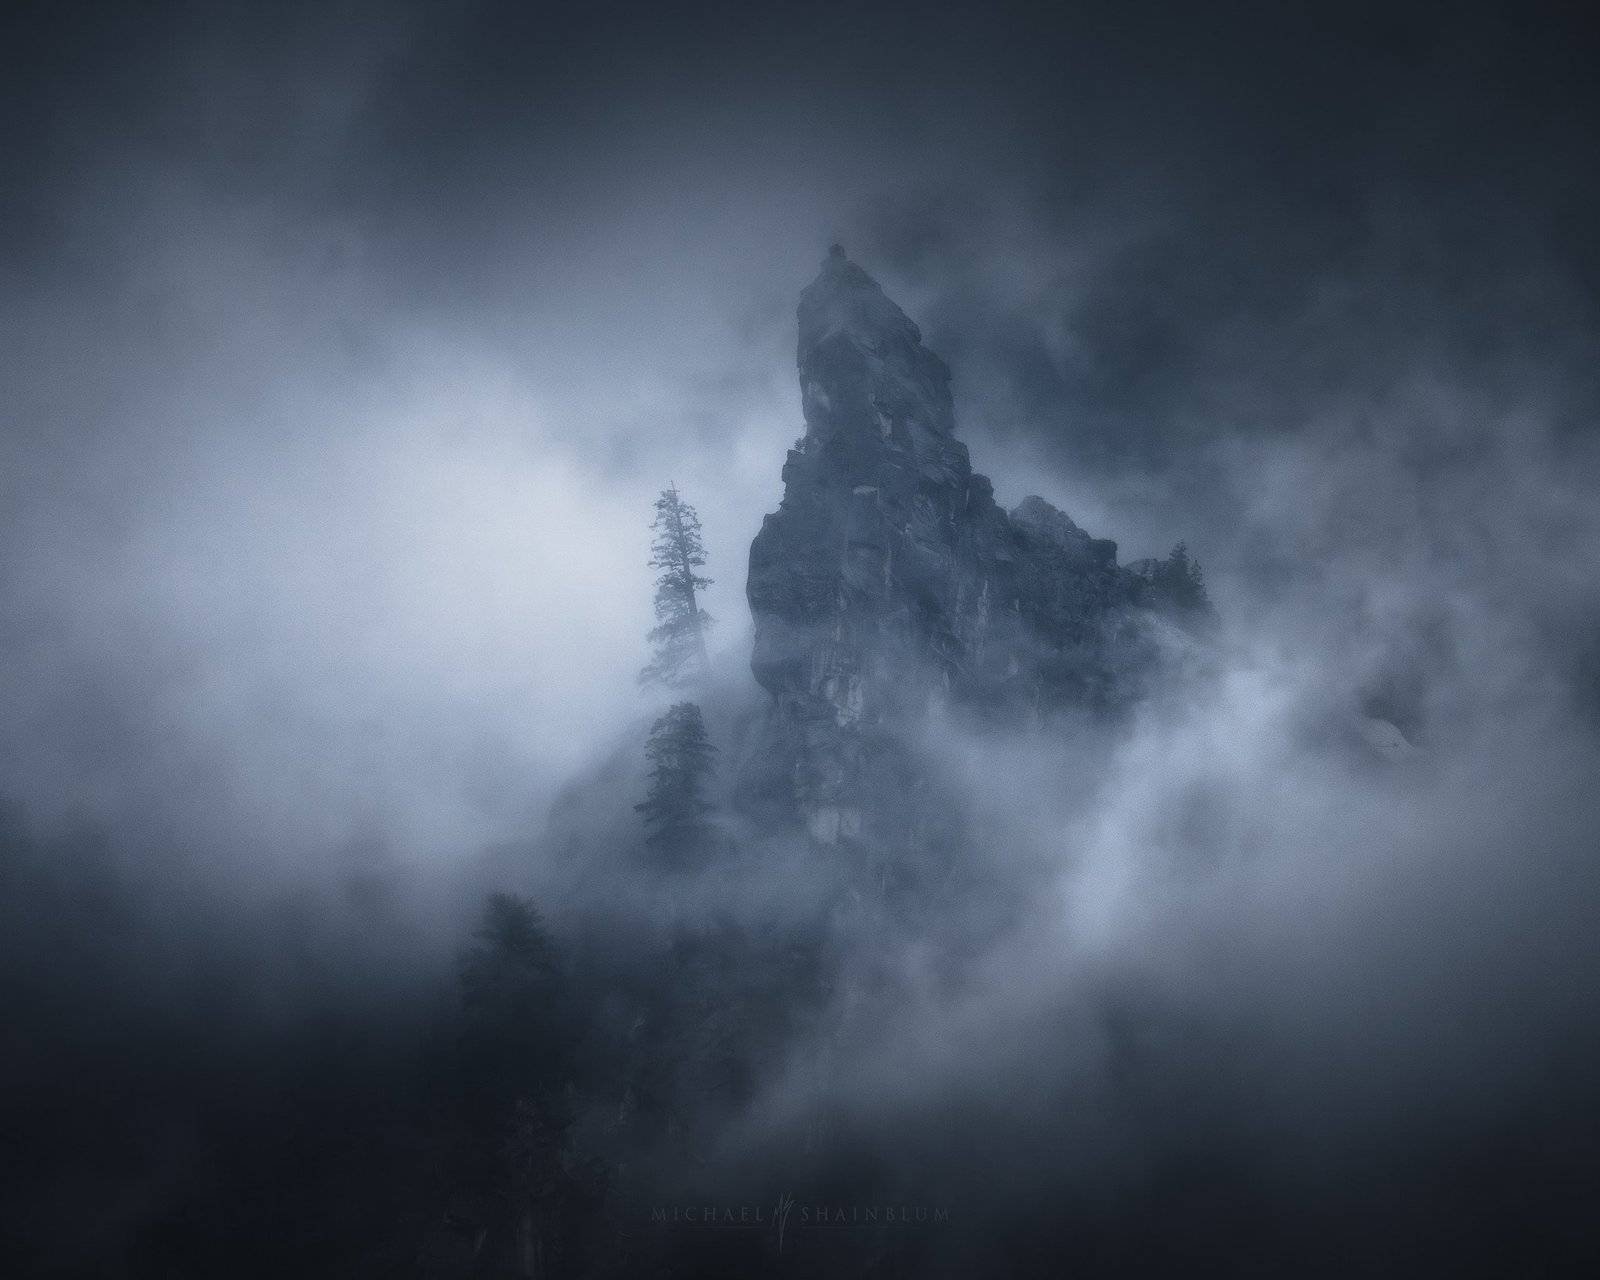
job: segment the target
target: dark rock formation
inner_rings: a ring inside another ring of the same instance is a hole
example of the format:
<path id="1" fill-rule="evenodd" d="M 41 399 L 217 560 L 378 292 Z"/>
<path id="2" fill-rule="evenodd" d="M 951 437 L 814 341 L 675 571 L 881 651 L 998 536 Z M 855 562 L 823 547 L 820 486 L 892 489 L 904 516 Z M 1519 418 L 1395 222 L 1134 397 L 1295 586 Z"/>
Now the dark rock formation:
<path id="1" fill-rule="evenodd" d="M 1115 543 L 1092 537 L 1040 497 L 1028 497 L 1008 514 L 996 504 L 989 479 L 972 472 L 967 447 L 955 437 L 948 367 L 922 344 L 920 330 L 836 245 L 799 305 L 798 365 L 806 430 L 784 465 L 785 496 L 752 543 L 747 592 L 755 623 L 753 674 L 774 699 L 750 787 L 789 800 L 819 840 L 883 839 L 875 818 L 922 781 L 907 738 L 939 704 L 991 718 L 1039 720 L 1068 710 L 1108 715 L 1136 696 L 1156 651 L 1144 606 L 1157 603 L 1153 576 L 1118 567 Z"/>

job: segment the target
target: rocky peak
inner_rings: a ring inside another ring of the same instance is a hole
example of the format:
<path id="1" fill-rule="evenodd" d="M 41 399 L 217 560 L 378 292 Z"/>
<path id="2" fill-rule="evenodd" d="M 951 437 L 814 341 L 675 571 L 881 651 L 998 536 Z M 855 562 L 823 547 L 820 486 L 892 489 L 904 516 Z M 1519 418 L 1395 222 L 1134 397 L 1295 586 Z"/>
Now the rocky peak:
<path id="1" fill-rule="evenodd" d="M 1138 626 L 1137 606 L 1149 580 L 1117 567 L 1115 543 L 1093 538 L 1041 497 L 1027 497 L 1009 515 L 996 505 L 988 478 L 972 473 L 966 446 L 956 439 L 949 369 L 922 341 L 921 331 L 837 245 L 800 298 L 797 358 L 805 432 L 783 467 L 784 497 L 752 543 L 747 591 L 755 626 L 753 673 L 772 698 L 764 739 L 747 768 L 747 791 L 792 806 L 820 840 L 891 842 L 909 790 L 923 784 L 909 740 L 931 706 L 955 703 L 987 716 L 1044 718 L 1069 707 L 1105 713 L 1133 697 L 1151 647 Z"/>
<path id="2" fill-rule="evenodd" d="M 802 292 L 799 308 L 798 364 L 808 441 L 821 443 L 844 437 L 857 445 L 885 443 L 902 449 L 949 439 L 954 428 L 947 366 L 922 344 L 920 329 L 883 292 L 880 286 L 835 244 L 815 281 Z"/>

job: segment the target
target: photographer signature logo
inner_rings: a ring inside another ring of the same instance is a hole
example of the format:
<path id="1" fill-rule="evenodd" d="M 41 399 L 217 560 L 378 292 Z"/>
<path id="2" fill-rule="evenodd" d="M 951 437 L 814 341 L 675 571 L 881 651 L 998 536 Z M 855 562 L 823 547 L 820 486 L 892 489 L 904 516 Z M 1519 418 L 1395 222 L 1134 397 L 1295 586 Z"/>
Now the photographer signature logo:
<path id="1" fill-rule="evenodd" d="M 701 1204 L 651 1207 L 651 1221 L 661 1227 L 775 1232 L 777 1249 L 781 1254 L 794 1231 L 869 1231 L 938 1226 L 949 1222 L 949 1207 L 901 1203 L 856 1204 L 852 1203 L 798 1203 L 792 1194 L 784 1192 L 771 1207 L 758 1204 Z"/>
<path id="2" fill-rule="evenodd" d="M 779 1253 L 783 1252 L 785 1232 L 789 1215 L 793 1207 L 794 1201 L 792 1195 L 784 1194 L 779 1197 L 774 1213 L 777 1231 L 777 1244 Z"/>

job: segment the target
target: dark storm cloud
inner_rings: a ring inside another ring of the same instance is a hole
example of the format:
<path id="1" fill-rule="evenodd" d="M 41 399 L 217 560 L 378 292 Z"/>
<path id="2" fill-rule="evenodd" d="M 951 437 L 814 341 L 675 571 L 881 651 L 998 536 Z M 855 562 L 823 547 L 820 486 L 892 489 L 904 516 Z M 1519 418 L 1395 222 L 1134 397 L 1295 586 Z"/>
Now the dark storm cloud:
<path id="1" fill-rule="evenodd" d="M 1093 485 L 1124 486 L 1144 521 L 1175 530 L 1183 513 L 1211 540 L 1225 538 L 1234 501 L 1211 453 L 1218 441 L 1294 435 L 1336 403 L 1383 418 L 1385 400 L 1423 376 L 1469 388 L 1488 414 L 1535 399 L 1559 431 L 1589 430 L 1600 395 L 1595 358 L 1600 331 L 1591 225 L 1600 200 L 1579 122 L 1596 104 L 1574 29 L 1555 18 L 1525 20 L 1492 9 L 1311 12 L 1282 7 L 1246 22 L 1214 23 L 1211 10 L 1140 31 L 1149 41 L 1102 69 L 1111 98 L 1066 76 L 1054 94 L 1018 92 L 1031 167 L 984 185 L 956 179 L 889 196 L 865 216 L 867 245 L 931 295 L 922 318 L 933 342 L 954 362 L 975 429 Z"/>

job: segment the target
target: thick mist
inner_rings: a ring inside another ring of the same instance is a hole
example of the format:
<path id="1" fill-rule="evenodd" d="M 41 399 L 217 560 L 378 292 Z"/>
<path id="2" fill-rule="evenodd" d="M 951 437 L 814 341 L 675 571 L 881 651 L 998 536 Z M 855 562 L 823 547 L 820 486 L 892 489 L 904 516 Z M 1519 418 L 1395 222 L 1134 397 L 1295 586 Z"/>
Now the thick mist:
<path id="1" fill-rule="evenodd" d="M 1578 1223 L 1594 1184 L 1596 909 L 1600 339 L 1588 67 L 1569 24 L 1492 7 L 1071 5 L 1052 15 L 897 7 L 603 10 L 482 4 L 27 9 L 9 20 L 0 285 L 0 786 L 7 1088 L 18 1106 L 4 1235 L 47 1274 L 197 1274 L 241 1239 L 281 1241 L 283 1267 L 341 1237 L 377 1240 L 448 1194 L 364 1174 L 429 1162 L 462 949 L 489 889 L 532 894 L 575 967 L 632 982 L 676 924 L 782 939 L 829 915 L 828 985 L 705 1136 L 704 1165 L 676 1167 L 668 1139 L 639 1161 L 657 1190 L 880 1196 L 956 1207 L 949 1229 L 908 1245 L 919 1274 L 1048 1273 L 1064 1256 L 1106 1274 L 1228 1257 L 1232 1268 L 1415 1274 L 1439 1256 L 1528 1264 L 1594 1251 Z M 737 813 L 731 779 L 764 696 L 750 678 L 744 562 L 801 421 L 793 361 L 795 297 L 835 239 L 873 272 L 953 368 L 958 430 L 1005 506 L 1039 492 L 1130 560 L 1185 542 L 1202 564 L 1221 624 L 1130 722 L 1001 733 L 951 716 L 919 742 L 970 819 L 958 888 L 920 912 L 877 918 L 846 866 Z M 636 685 L 650 623 L 649 504 L 673 480 L 704 517 L 715 677 L 705 696 L 731 861 L 665 892 L 634 865 L 644 735 L 665 696 Z"/>

